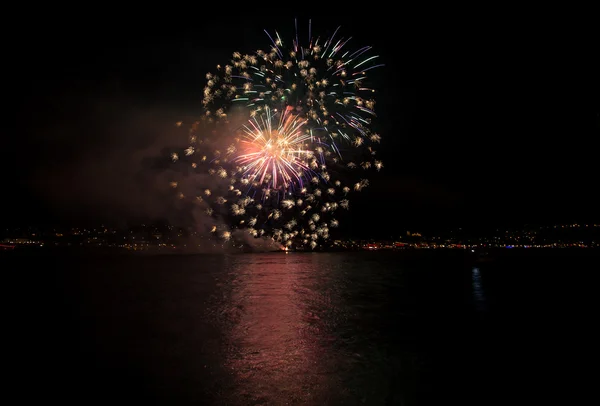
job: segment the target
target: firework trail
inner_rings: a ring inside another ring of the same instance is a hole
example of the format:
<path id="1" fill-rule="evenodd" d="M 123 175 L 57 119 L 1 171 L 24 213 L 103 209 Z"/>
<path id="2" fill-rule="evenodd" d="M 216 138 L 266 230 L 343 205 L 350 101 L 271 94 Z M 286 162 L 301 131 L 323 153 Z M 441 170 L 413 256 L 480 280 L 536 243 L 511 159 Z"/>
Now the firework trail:
<path id="1" fill-rule="evenodd" d="M 217 237 L 226 240 L 232 238 L 232 230 L 243 229 L 252 237 L 271 238 L 285 246 L 307 246 L 315 249 L 321 241 L 329 238 L 330 229 L 340 225 L 335 216 L 337 211 L 349 209 L 349 193 L 363 190 L 370 183 L 363 175 L 350 172 L 383 169 L 383 163 L 376 159 L 375 146 L 382 138 L 370 128 L 375 114 L 375 90 L 369 86 L 368 76 L 374 68 L 382 66 L 378 61 L 379 56 L 370 54 L 370 45 L 351 50 L 348 39 L 338 37 L 339 27 L 328 39 L 312 38 L 309 27 L 308 44 L 299 44 L 298 35 L 289 43 L 284 43 L 277 31 L 273 35 L 265 31 L 270 42 L 269 49 L 246 54 L 234 52 L 226 65 L 217 65 L 215 72 L 206 74 L 206 85 L 203 92 L 203 116 L 189 129 L 189 147 L 171 154 L 174 163 L 189 165 L 192 174 L 207 173 L 219 181 L 213 184 L 213 188 L 198 186 L 194 197 L 178 193 L 179 199 L 190 199 L 203 208 L 207 215 L 223 221 L 211 230 Z M 180 185 L 172 184 L 175 191 Z"/>

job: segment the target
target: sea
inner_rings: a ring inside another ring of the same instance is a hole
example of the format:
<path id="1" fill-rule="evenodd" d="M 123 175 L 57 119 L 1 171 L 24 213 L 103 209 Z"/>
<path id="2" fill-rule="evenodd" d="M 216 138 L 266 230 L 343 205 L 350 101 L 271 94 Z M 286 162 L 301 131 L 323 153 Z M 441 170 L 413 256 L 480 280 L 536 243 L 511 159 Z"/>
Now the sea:
<path id="1" fill-rule="evenodd" d="M 591 349 L 597 317 L 593 314 L 593 274 L 600 270 L 600 253 L 590 250 L 537 250 L 503 250 L 480 262 L 463 250 L 366 251 L 362 252 L 282 252 L 199 255 L 159 255 L 55 253 L 3 253 L 0 258 L 3 280 L 3 358 L 5 394 L 20 404 L 105 405 L 109 404 L 180 405 L 446 405 L 583 404 L 576 400 L 584 389 L 595 387 Z"/>

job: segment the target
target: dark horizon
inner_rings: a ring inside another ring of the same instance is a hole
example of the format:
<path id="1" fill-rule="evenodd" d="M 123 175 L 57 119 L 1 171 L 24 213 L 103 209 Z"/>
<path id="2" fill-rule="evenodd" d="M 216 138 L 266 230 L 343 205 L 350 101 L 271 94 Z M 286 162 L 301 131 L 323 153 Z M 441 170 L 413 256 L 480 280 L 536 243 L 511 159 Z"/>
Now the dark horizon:
<path id="1" fill-rule="evenodd" d="M 373 16 L 324 18 L 312 15 L 312 33 L 329 33 L 337 27 L 358 46 L 371 45 L 386 65 L 376 75 L 378 90 L 375 127 L 383 139 L 378 153 L 384 164 L 382 172 L 369 172 L 370 187 L 350 198 L 350 210 L 340 224 L 355 233 L 387 234 L 390 229 L 486 228 L 518 226 L 529 223 L 549 224 L 599 221 L 600 198 L 595 189 L 599 173 L 594 139 L 600 134 L 600 108 L 597 78 L 593 78 L 593 50 L 585 40 L 585 25 L 568 35 L 537 22 L 512 20 L 510 33 L 500 21 L 470 22 L 413 21 L 403 16 L 392 38 L 388 25 L 394 22 Z M 233 51 L 247 52 L 269 45 L 263 29 L 279 31 L 283 37 L 293 34 L 294 13 L 278 18 L 261 19 L 259 24 L 244 24 L 250 16 L 230 16 L 227 26 L 244 29 L 223 29 L 223 22 L 206 19 L 200 24 L 175 24 L 152 28 L 141 22 L 114 23 L 108 32 L 91 23 L 64 21 L 65 32 L 45 31 L 44 23 L 37 24 L 35 53 L 24 38 L 15 51 L 15 80 L 20 87 L 13 99 L 16 106 L 15 124 L 7 128 L 1 162 L 5 183 L 1 209 L 3 225 L 50 224 L 112 221 L 125 222 L 147 217 L 160 219 L 174 214 L 170 204 L 158 199 L 155 189 L 162 187 L 158 177 L 155 185 L 136 181 L 143 172 L 148 179 L 144 153 L 158 154 L 167 147 L 173 123 L 200 115 L 204 76 L 214 65 L 225 62 Z M 310 17 L 298 18 L 300 33 Z M 169 220 L 186 222 L 185 217 L 176 217 Z"/>

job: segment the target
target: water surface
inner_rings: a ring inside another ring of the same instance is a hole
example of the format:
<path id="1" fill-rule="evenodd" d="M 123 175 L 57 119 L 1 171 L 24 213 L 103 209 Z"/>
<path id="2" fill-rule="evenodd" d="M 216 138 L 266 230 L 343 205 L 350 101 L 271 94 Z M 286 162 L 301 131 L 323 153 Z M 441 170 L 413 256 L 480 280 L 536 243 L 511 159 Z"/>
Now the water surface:
<path id="1" fill-rule="evenodd" d="M 462 253 L 429 253 L 357 252 L 353 253 L 277 253 L 224 255 L 79 257 L 60 255 L 1 258 L 10 281 L 5 286 L 10 326 L 12 379 L 24 401 L 38 397 L 70 404 L 97 404 L 109 402 L 167 405 L 369 405 L 500 404 L 511 399 L 536 403 L 538 385 L 530 378 L 552 364 L 539 340 L 548 340 L 549 326 L 564 320 L 556 298 L 575 295 L 564 281 L 565 268 L 576 260 L 570 257 L 526 256 L 507 257 L 489 264 L 471 264 Z"/>

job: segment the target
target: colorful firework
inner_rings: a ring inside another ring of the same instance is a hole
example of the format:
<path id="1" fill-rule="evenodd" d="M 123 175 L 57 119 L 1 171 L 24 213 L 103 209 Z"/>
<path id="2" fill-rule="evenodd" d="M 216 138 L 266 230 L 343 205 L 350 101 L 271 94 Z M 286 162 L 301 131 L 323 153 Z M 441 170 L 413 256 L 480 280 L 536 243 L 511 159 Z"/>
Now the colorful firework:
<path id="1" fill-rule="evenodd" d="M 350 39 L 338 38 L 339 26 L 331 37 L 321 43 L 320 38 L 312 39 L 309 27 L 309 40 L 306 46 L 299 44 L 298 34 L 287 49 L 277 31 L 273 37 L 265 30 L 272 43 L 268 51 L 259 50 L 252 54 L 233 53 L 233 57 L 229 64 L 217 66 L 217 73 L 208 73 L 203 102 L 206 117 L 217 120 L 227 119 L 227 111 L 233 103 L 247 107 L 251 114 L 260 114 L 266 106 L 275 109 L 294 108 L 298 116 L 306 119 L 313 135 L 328 138 L 329 151 L 341 157 L 339 146 L 344 141 L 358 147 L 364 145 L 365 141 L 380 142 L 380 136 L 371 131 L 370 126 L 375 113 L 375 90 L 369 86 L 368 75 L 372 69 L 383 66 L 378 61 L 379 55 L 370 55 L 371 47 L 366 46 L 353 50 L 348 50 Z"/>
<path id="2" fill-rule="evenodd" d="M 275 125 L 273 112 L 267 106 L 264 114 L 256 116 L 249 121 L 249 125 L 243 125 L 243 137 L 240 141 L 242 152 L 233 159 L 233 163 L 241 165 L 243 178 L 263 184 L 268 188 L 275 189 L 282 188 L 286 189 L 295 184 L 302 188 L 304 173 L 311 171 L 306 160 L 313 157 L 313 150 L 304 149 L 310 140 L 310 135 L 303 132 L 303 126 L 307 122 L 290 113 L 292 108 L 288 106 L 282 115 L 278 125 Z"/>
<path id="3" fill-rule="evenodd" d="M 171 153 L 172 161 L 189 161 L 195 173 L 207 173 L 220 180 L 217 194 L 209 188 L 200 188 L 194 202 L 204 205 L 206 215 L 228 219 L 224 231 L 214 227 L 212 231 L 223 238 L 231 238 L 230 228 L 245 228 L 252 237 L 268 236 L 287 246 L 298 244 L 316 248 L 319 240 L 329 238 L 329 227 L 338 227 L 339 221 L 332 216 L 338 208 L 349 209 L 348 192 L 361 190 L 370 184 L 366 178 L 348 176 L 347 172 L 354 170 L 383 169 L 383 163 L 375 158 L 375 146 L 382 138 L 369 127 L 374 116 L 375 90 L 368 85 L 368 72 L 380 66 L 377 55 L 371 56 L 369 46 L 348 50 L 349 39 L 337 38 L 338 29 L 327 39 L 312 38 L 309 25 L 309 39 L 307 45 L 301 45 L 297 34 L 288 49 L 277 32 L 274 36 L 267 33 L 271 43 L 268 51 L 259 50 L 250 54 L 233 53 L 231 61 L 225 65 L 218 65 L 216 73 L 208 73 L 203 102 L 204 112 L 202 119 L 194 124 L 190 132 L 190 144 L 185 150 Z M 234 107 L 245 123 L 239 126 L 233 124 L 238 117 L 234 117 Z"/>

